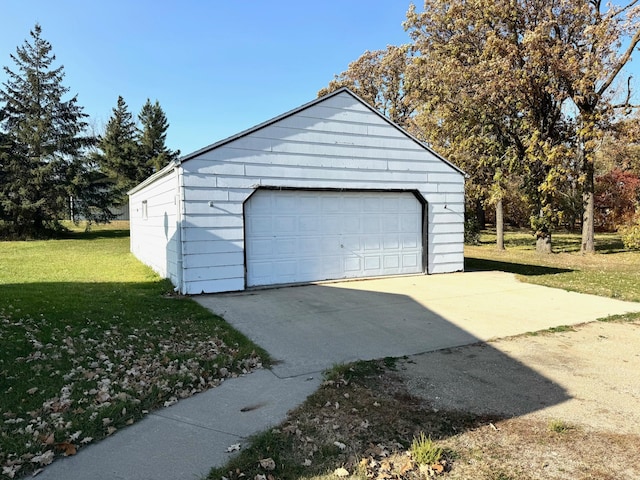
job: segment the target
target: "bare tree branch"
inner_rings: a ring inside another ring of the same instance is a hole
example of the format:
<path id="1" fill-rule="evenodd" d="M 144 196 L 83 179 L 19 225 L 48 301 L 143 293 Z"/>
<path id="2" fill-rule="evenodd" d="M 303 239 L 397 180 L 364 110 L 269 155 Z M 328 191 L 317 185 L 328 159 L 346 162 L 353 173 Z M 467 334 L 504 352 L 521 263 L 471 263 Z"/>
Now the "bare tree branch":
<path id="1" fill-rule="evenodd" d="M 614 67 L 611 72 L 609 76 L 605 81 L 597 92 L 597 96 L 602 96 L 611 85 L 624 66 L 628 63 L 631 58 L 633 51 L 640 41 L 640 29 L 638 29 L 633 36 L 627 49 L 616 65 Z"/>
<path id="2" fill-rule="evenodd" d="M 612 9 L 606 17 L 609 19 L 616 17 L 635 6 L 640 0 L 635 0 L 624 6 L 619 9 L 612 8 Z"/>

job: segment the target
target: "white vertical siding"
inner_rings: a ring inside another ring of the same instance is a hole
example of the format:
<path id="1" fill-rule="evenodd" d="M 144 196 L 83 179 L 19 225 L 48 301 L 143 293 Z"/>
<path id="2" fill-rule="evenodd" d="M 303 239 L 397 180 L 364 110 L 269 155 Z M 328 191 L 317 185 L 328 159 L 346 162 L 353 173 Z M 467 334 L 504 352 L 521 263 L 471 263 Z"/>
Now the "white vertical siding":
<path id="1" fill-rule="evenodd" d="M 178 236 L 178 214 L 179 202 L 177 176 L 177 168 L 171 168 L 148 185 L 130 195 L 130 208 L 131 252 L 144 263 L 148 265 L 162 277 L 169 278 L 176 286 L 179 282 L 178 263 L 180 246 Z M 146 207 L 142 206 L 146 201 Z"/>
<path id="2" fill-rule="evenodd" d="M 306 189 L 393 190 L 418 191 L 427 202 L 426 271 L 431 274 L 463 270 L 464 179 L 462 174 L 364 105 L 347 92 L 341 92 L 304 109 L 188 159 L 181 164 L 184 170 L 184 211 L 183 228 L 185 293 L 193 293 L 242 290 L 245 286 L 243 202 L 259 187 L 280 187 Z"/>

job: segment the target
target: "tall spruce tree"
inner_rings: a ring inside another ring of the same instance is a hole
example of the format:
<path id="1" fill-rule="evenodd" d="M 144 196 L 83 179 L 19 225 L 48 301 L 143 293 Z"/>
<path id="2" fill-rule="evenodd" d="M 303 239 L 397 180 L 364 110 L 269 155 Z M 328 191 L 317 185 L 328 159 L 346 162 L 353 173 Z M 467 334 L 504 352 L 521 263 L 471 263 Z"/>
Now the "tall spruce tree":
<path id="1" fill-rule="evenodd" d="M 68 216 L 69 197 L 72 190 L 69 181 L 70 167 L 78 159 L 84 148 L 92 145 L 93 139 L 82 134 L 86 126 L 84 113 L 75 96 L 68 100 L 62 99 L 70 90 L 62 84 L 64 77 L 63 66 L 54 67 L 55 56 L 50 43 L 41 37 L 41 26 L 36 24 L 30 35 L 31 39 L 24 42 L 11 57 L 16 67 L 16 71 L 4 66 L 8 78 L 0 90 L 0 100 L 3 104 L 0 119 L 0 131 L 4 131 L 3 161 L 3 180 L 0 184 L 0 217 L 2 221 L 0 236 L 36 237 L 43 236 L 61 227 L 58 221 Z"/>
<path id="2" fill-rule="evenodd" d="M 104 135 L 100 137 L 98 146 L 103 151 L 98 161 L 102 171 L 111 179 L 118 203 L 126 203 L 126 192 L 149 175 L 152 171 L 141 160 L 140 151 L 137 141 L 139 133 L 130 111 L 123 97 L 119 96 L 111 117 L 108 121 Z"/>
<path id="3" fill-rule="evenodd" d="M 140 155 L 147 166 L 156 171 L 160 170 L 171 161 L 177 158 L 180 152 L 171 150 L 165 145 L 166 139 L 166 133 L 169 126 L 166 116 L 158 101 L 153 104 L 148 98 L 138 116 L 142 128 L 139 138 Z"/>

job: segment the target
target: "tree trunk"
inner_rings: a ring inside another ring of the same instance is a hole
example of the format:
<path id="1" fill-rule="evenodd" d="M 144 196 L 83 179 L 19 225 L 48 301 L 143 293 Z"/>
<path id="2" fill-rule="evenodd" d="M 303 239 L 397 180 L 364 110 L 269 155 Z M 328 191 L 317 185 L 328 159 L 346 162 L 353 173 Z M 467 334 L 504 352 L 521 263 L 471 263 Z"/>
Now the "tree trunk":
<path id="1" fill-rule="evenodd" d="M 496 245 L 498 250 L 504 250 L 504 220 L 503 201 L 500 197 L 496 204 L 496 235 L 497 233 Z"/>
<path id="2" fill-rule="evenodd" d="M 551 233 L 540 231 L 536 232 L 537 239 L 536 244 L 536 252 L 543 254 L 552 254 L 552 248 Z"/>
<path id="3" fill-rule="evenodd" d="M 479 229 L 484 229 L 486 221 L 485 217 L 485 213 L 482 201 L 478 198 L 476 201 L 476 217 L 479 224 Z"/>
<path id="4" fill-rule="evenodd" d="M 593 162 L 589 160 L 585 152 L 584 158 L 583 171 L 585 175 L 585 179 L 583 187 L 583 207 L 582 234 L 581 253 L 595 253 L 594 222 L 595 207 L 594 196 L 594 167 Z"/>
<path id="5" fill-rule="evenodd" d="M 582 221 L 582 230 L 581 253 L 595 253 L 595 246 L 594 231 L 595 227 L 594 220 L 595 206 L 594 202 L 595 190 L 595 173 L 594 160 L 597 143 L 596 121 L 594 117 L 594 108 L 582 108 L 581 115 L 581 125 L 579 137 L 579 152 L 581 156 L 582 173 L 583 178 L 582 189 L 583 214 Z"/>

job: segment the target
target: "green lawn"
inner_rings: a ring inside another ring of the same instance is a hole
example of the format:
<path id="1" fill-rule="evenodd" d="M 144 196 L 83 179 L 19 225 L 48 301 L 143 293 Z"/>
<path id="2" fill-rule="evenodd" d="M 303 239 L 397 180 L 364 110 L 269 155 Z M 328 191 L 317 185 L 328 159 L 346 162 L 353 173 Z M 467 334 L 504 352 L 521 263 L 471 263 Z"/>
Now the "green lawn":
<path id="1" fill-rule="evenodd" d="M 614 234 L 597 234 L 596 238 L 598 254 L 593 255 L 580 255 L 580 235 L 572 233 L 553 234 L 554 253 L 550 255 L 538 254 L 535 250 L 535 239 L 529 232 L 521 231 L 506 232 L 505 241 L 506 251 L 498 251 L 495 247 L 495 232 L 485 231 L 481 236 L 481 244 L 477 246 L 465 245 L 465 269 L 498 270 L 516 273 L 522 281 L 584 293 L 610 297 L 631 301 L 640 301 L 640 251 L 624 251 L 620 237 Z"/>
<path id="2" fill-rule="evenodd" d="M 102 228 L 88 233 L 74 232 L 59 240 L 23 242 L 0 242 L 0 413 L 0 478 L 9 478 L 50 463 L 54 456 L 68 453 L 135 421 L 151 410 L 216 385 L 224 378 L 251 369 L 267 358 L 265 353 L 221 320 L 191 300 L 174 295 L 171 285 L 135 259 L 129 252 L 128 230 Z"/>

